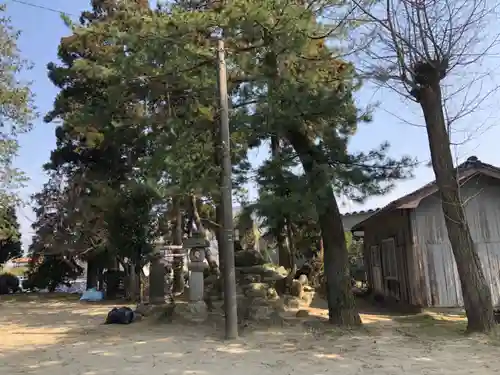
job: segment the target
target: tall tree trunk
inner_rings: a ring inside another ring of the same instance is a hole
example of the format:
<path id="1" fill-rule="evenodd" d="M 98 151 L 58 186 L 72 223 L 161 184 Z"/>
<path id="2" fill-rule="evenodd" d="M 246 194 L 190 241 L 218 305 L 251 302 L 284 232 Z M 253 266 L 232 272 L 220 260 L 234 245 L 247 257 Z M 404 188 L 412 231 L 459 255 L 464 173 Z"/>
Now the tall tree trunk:
<path id="1" fill-rule="evenodd" d="M 224 245 L 223 235 L 222 228 L 222 217 L 223 213 L 222 210 L 222 206 L 220 202 L 216 202 L 216 206 L 215 211 L 217 227 L 215 231 L 215 233 L 218 249 L 219 264 L 221 269 L 223 269 L 224 265 L 223 261 Z"/>
<path id="2" fill-rule="evenodd" d="M 334 195 L 329 173 L 330 168 L 323 155 L 305 133 L 297 130 L 290 130 L 287 134 L 287 138 L 297 152 L 306 175 L 310 190 L 314 195 L 314 203 L 318 214 L 324 247 L 324 266 L 326 278 L 326 286 L 330 323 L 346 326 L 353 326 L 360 325 L 361 321 L 355 306 L 355 301 L 351 289 L 351 284 L 349 272 L 348 254 L 345 241 L 345 236 L 340 212 Z"/>
<path id="3" fill-rule="evenodd" d="M 174 197 L 173 200 L 174 222 L 172 237 L 172 241 L 174 245 L 182 246 L 183 228 L 183 219 L 181 209 L 181 202 L 179 197 Z M 183 293 L 185 288 L 184 271 L 184 258 L 180 256 L 174 256 L 172 265 L 173 271 L 173 293 Z M 173 251 L 174 255 L 185 254 L 182 250 L 180 251 Z"/>
<path id="4" fill-rule="evenodd" d="M 284 267 L 286 269 L 291 269 L 290 256 L 289 248 L 288 248 L 285 234 L 284 229 L 283 221 L 280 221 L 277 226 L 277 227 L 273 229 L 273 234 L 276 240 L 278 252 L 278 261 L 279 265 Z"/>
<path id="5" fill-rule="evenodd" d="M 127 264 L 127 297 L 130 301 L 135 302 L 139 299 L 139 281 L 137 276 L 136 267 L 135 263 L 131 260 Z"/>
<path id="6" fill-rule="evenodd" d="M 111 256 L 110 263 L 106 275 L 105 279 L 106 283 L 106 299 L 114 299 L 117 297 L 119 284 L 119 264 L 118 260 L 115 256 Z"/>
<path id="7" fill-rule="evenodd" d="M 204 237 L 206 237 L 205 229 L 198 211 L 197 203 L 197 199 L 195 195 L 191 193 L 190 198 L 190 204 L 191 214 L 195 224 L 199 233 L 203 234 Z M 210 268 L 211 272 L 218 274 L 219 272 L 219 268 L 216 259 L 211 252 L 208 247 L 205 252 L 205 256 L 208 264 Z"/>
<path id="8" fill-rule="evenodd" d="M 273 103 L 272 99 L 275 89 L 280 86 L 279 79 L 280 73 L 278 65 L 278 61 L 276 53 L 272 51 L 268 51 L 265 58 L 268 77 L 268 95 L 271 99 L 268 105 L 268 115 L 272 117 L 273 109 Z M 291 269 L 290 256 L 290 250 L 287 245 L 286 241 L 285 226 L 285 218 L 280 218 L 276 224 L 276 227 L 271 229 L 277 243 L 278 251 L 278 261 L 279 265 L 287 269 Z M 278 158 L 279 159 L 281 151 L 280 142 L 280 137 L 276 134 L 271 135 L 271 155 L 275 162 Z M 273 36 L 265 30 L 264 35 L 265 44 L 273 42 Z M 277 194 L 282 195 L 280 190 Z M 281 190 L 281 183 L 278 184 Z"/>
<path id="9" fill-rule="evenodd" d="M 433 169 L 436 177 L 436 182 L 439 189 L 448 236 L 454 255 L 460 279 L 465 308 L 468 320 L 467 331 L 476 332 L 489 332 L 494 326 L 494 316 L 491 293 L 482 269 L 479 257 L 475 249 L 466 218 L 465 212 L 460 195 L 460 187 L 455 170 L 450 145 L 450 140 L 443 111 L 443 104 L 440 84 L 438 82 L 432 85 L 421 87 L 419 94 L 420 104 L 424 113 Z"/>
<path id="10" fill-rule="evenodd" d="M 166 286 L 166 282 L 165 278 L 166 274 L 166 269 L 163 263 L 163 254 L 159 250 L 155 248 L 152 253 L 150 257 L 150 267 L 148 281 L 149 287 L 148 285 L 149 303 L 152 304 L 165 304 Z M 160 223 L 160 230 L 163 235 L 168 234 L 168 220 L 166 219 Z"/>
<path id="11" fill-rule="evenodd" d="M 276 226 L 273 230 L 274 235 L 277 242 L 278 252 L 278 263 L 286 269 L 290 269 L 292 268 L 290 256 L 290 249 L 287 243 L 287 240 L 285 232 L 285 218 L 280 218 L 277 223 Z M 271 153 L 274 160 L 278 159 L 280 155 L 280 143 L 279 139 L 277 135 L 273 135 L 271 138 Z"/>
<path id="12" fill-rule="evenodd" d="M 142 266 L 141 265 L 141 259 L 142 249 L 137 248 L 135 253 L 130 260 L 130 264 L 131 264 L 130 268 L 131 280 L 131 300 L 134 302 L 142 302 L 143 296 L 141 277 Z"/>
<path id="13" fill-rule="evenodd" d="M 195 194 L 191 194 L 189 197 L 189 202 L 191 213 L 191 218 L 195 225 L 196 225 L 197 231 L 199 233 L 203 233 L 201 234 L 205 235 L 205 229 L 200 217 L 198 209 L 197 198 Z"/>
<path id="14" fill-rule="evenodd" d="M 144 290 L 143 288 L 144 284 L 142 280 L 142 269 L 140 260 L 136 260 L 134 267 L 134 271 L 135 275 L 137 292 L 136 293 L 135 301 L 138 302 L 143 303 L 144 299 Z"/>
<path id="15" fill-rule="evenodd" d="M 161 261 L 161 255 L 153 252 L 151 259 L 150 265 L 149 280 L 149 302 L 152 304 L 163 304 L 165 301 L 165 268 Z"/>
<path id="16" fill-rule="evenodd" d="M 185 218 L 183 221 L 184 223 L 183 227 L 185 228 L 185 233 L 188 238 L 192 237 L 193 231 L 194 218 L 191 214 L 187 220 Z"/>
<path id="17" fill-rule="evenodd" d="M 97 286 L 98 290 L 103 291 L 104 291 L 104 268 L 102 267 L 98 267 L 97 274 Z"/>
<path id="18" fill-rule="evenodd" d="M 89 259 L 87 262 L 87 266 L 86 285 L 86 289 L 97 288 L 98 280 L 98 273 L 97 262 L 93 259 Z"/>
<path id="19" fill-rule="evenodd" d="M 224 265 L 223 261 L 224 247 L 223 224 L 223 219 L 222 196 L 220 190 L 215 195 L 214 199 L 215 203 L 215 213 L 216 217 L 215 219 L 217 226 L 215 233 L 217 243 L 218 251 L 219 266 L 222 271 Z M 219 121 L 214 121 L 214 129 L 213 146 L 214 152 L 213 156 L 214 160 L 214 165 L 219 166 L 223 166 L 223 153 L 220 131 Z M 221 170 L 218 175 L 218 186 L 222 186 L 223 175 Z M 218 108 L 219 104 L 214 102 L 214 108 Z"/>
<path id="20" fill-rule="evenodd" d="M 296 268 L 296 249 L 294 240 L 294 236 L 292 224 L 291 220 L 290 215 L 287 215 L 286 219 L 287 239 L 290 256 L 290 267 L 292 270 Z"/>

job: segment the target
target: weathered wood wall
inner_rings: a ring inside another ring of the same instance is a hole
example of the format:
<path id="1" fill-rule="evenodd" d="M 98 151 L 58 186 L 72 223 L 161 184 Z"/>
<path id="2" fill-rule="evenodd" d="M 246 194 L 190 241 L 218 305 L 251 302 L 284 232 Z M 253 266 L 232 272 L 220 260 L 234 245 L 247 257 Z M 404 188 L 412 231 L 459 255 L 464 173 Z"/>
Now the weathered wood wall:
<path id="1" fill-rule="evenodd" d="M 410 289 L 411 291 L 411 282 L 408 276 L 412 274 L 407 267 L 413 263 L 408 257 L 411 247 L 411 238 L 409 210 L 395 210 L 374 218 L 368 223 L 364 231 L 364 255 L 368 273 L 368 278 L 371 285 L 377 285 L 375 278 L 380 271 L 373 267 L 374 263 L 371 252 L 371 246 L 377 246 L 382 247 L 382 241 L 393 237 L 395 243 L 396 251 L 396 258 L 398 273 L 398 279 L 400 290 L 400 300 L 406 302 L 411 302 Z M 378 291 L 387 295 L 391 294 L 387 287 L 386 275 L 382 266 L 381 273 L 384 290 Z"/>
<path id="2" fill-rule="evenodd" d="M 440 201 L 437 193 L 422 200 L 419 205 L 411 214 L 411 226 L 413 234 L 413 254 L 422 273 L 421 286 L 424 290 L 424 305 L 439 307 L 463 307 L 463 302 L 459 278 L 456 265 L 448 238 Z M 461 192 L 465 205 L 468 224 L 488 282 L 492 291 L 494 305 L 500 305 L 500 183 L 492 178 L 481 176 L 472 179 L 462 187 Z"/>

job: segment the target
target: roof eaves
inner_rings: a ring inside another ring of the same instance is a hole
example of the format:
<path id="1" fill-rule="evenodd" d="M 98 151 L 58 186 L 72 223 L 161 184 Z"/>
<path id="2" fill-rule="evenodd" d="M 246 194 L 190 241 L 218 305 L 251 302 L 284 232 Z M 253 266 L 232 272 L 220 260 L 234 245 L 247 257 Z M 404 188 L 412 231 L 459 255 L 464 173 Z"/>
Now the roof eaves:
<path id="1" fill-rule="evenodd" d="M 354 226 L 350 231 L 361 231 L 366 222 L 385 213 L 389 212 L 396 209 L 412 209 L 417 207 L 423 199 L 433 194 L 438 191 L 438 190 L 435 180 L 406 195 L 391 202 L 366 219 Z M 494 178 L 500 179 L 500 168 L 494 166 L 490 164 L 483 163 L 474 157 L 470 157 L 467 161 L 459 165 L 456 169 L 459 176 L 460 183 L 464 183 L 473 176 L 479 173 L 487 175 Z"/>

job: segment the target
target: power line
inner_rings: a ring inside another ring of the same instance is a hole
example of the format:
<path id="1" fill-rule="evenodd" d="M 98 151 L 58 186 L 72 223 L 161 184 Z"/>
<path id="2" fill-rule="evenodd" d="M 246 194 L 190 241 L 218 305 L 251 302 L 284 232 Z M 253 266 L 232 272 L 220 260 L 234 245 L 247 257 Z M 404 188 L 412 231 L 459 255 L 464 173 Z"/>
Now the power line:
<path id="1" fill-rule="evenodd" d="M 31 7 L 48 11 L 62 15 L 67 15 L 75 17 L 79 17 L 78 15 L 60 10 L 53 8 L 37 4 L 22 0 L 9 0 L 15 3 Z M 494 53 L 490 54 L 486 53 L 483 54 L 479 53 L 465 53 L 461 56 L 468 57 L 482 57 L 480 56 L 495 58 L 500 58 L 500 53 Z M 149 35 L 158 37 L 154 32 Z M 347 21 L 351 21 L 348 18 Z"/>
<path id="2" fill-rule="evenodd" d="M 37 4 L 22 0 L 9 0 L 15 3 L 27 6 L 44 10 L 48 11 L 62 15 L 69 15 L 75 17 L 79 17 L 78 15 L 63 11 L 53 8 Z M 461 56 L 470 57 L 480 57 L 482 56 L 496 58 L 500 58 L 500 53 L 494 53 L 490 54 L 486 53 L 483 54 L 479 53 L 466 53 Z M 150 33 L 153 37 L 156 33 Z"/>
<path id="3" fill-rule="evenodd" d="M 21 0 L 11 0 L 12 2 L 31 7 L 48 11 L 62 15 L 70 15 L 75 17 L 79 17 L 77 15 L 73 14 L 49 7 L 29 2 Z"/>
<path id="4" fill-rule="evenodd" d="M 24 212 L 24 208 L 19 207 L 18 213 L 21 214 L 22 218 L 23 216 L 24 218 L 29 224 L 33 224 L 35 221 L 33 219 L 29 218 L 29 216 Z"/>
<path id="5" fill-rule="evenodd" d="M 46 6 L 41 5 L 27 1 L 23 0 L 10 0 L 14 3 L 47 11 L 61 15 L 67 16 L 78 17 L 78 15 L 60 10 Z M 486 72 L 464 72 L 456 73 L 462 76 L 476 75 L 495 76 L 500 75 L 500 73 L 493 70 Z M 500 53 L 492 53 L 490 54 L 486 53 L 482 54 L 478 53 L 470 53 L 468 54 L 463 54 L 462 57 L 482 57 L 480 56 L 491 58 L 500 58 Z M 167 40 L 171 40 L 174 38 L 168 37 L 161 37 L 154 33 L 147 35 L 139 35 L 139 37 L 154 37 Z"/>

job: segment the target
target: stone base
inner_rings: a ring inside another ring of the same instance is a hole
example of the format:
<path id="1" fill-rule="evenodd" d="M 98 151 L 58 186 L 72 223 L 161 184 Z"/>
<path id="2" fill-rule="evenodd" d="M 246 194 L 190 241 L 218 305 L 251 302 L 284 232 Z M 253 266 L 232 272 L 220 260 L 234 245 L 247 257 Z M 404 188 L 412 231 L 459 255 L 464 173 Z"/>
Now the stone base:
<path id="1" fill-rule="evenodd" d="M 192 322 L 200 323 L 206 321 L 208 317 L 208 309 L 206 303 L 203 301 L 197 301 L 195 302 L 189 302 L 184 305 L 178 305 L 176 309 L 176 315 L 181 316 L 182 318 Z"/>
<path id="2" fill-rule="evenodd" d="M 188 293 L 190 303 L 202 300 L 204 295 L 204 277 L 202 272 L 197 272 L 191 271 L 189 279 L 189 295 Z"/>

